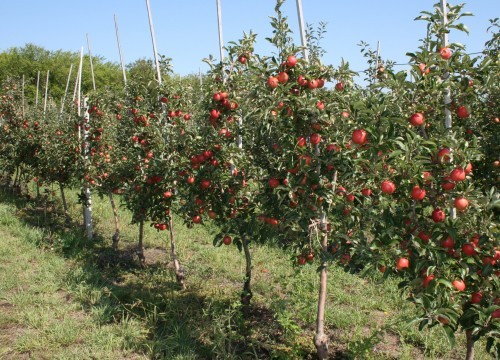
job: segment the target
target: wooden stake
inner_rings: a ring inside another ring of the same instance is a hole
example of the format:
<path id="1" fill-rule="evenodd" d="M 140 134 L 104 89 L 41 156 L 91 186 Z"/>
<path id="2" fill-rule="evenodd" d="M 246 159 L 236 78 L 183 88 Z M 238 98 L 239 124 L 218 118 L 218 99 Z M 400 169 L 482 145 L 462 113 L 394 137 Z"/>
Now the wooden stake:
<path id="1" fill-rule="evenodd" d="M 127 80 L 125 68 L 122 51 L 119 36 L 119 30 L 118 26 L 117 19 L 116 15 L 114 15 L 114 19 L 115 25 L 116 35 L 119 53 L 120 58 L 120 62 L 123 75 L 124 84 L 126 87 L 127 83 Z"/>
<path id="2" fill-rule="evenodd" d="M 38 71 L 37 76 L 37 81 L 36 92 L 35 107 L 37 107 L 38 106 L 39 92 L 40 74 L 40 71 Z"/>
<path id="3" fill-rule="evenodd" d="M 302 5 L 302 0 L 296 0 L 297 9 L 299 24 L 301 38 L 301 42 L 303 49 L 303 56 L 306 61 L 310 60 L 309 59 L 309 54 L 307 44 L 307 40 L 305 32 L 304 19 Z"/>
<path id="4" fill-rule="evenodd" d="M 219 41 L 220 61 L 221 65 L 223 64 L 224 58 L 224 48 L 223 35 L 222 16 L 220 0 L 216 0 L 217 11 L 218 29 Z M 225 78 L 225 76 L 223 71 L 223 81 Z"/>
<path id="5" fill-rule="evenodd" d="M 47 71 L 46 80 L 45 89 L 45 93 L 44 104 L 43 111 L 45 114 L 46 110 L 47 104 L 48 88 L 49 80 L 49 75 L 50 71 L 48 69 Z"/>
<path id="6" fill-rule="evenodd" d="M 61 106 L 60 113 L 62 114 L 63 112 L 66 98 L 69 86 L 71 75 L 73 67 L 73 64 L 71 64 L 67 80 L 65 91 L 64 95 L 61 102 Z"/>
<path id="7" fill-rule="evenodd" d="M 82 74 L 83 54 L 83 45 L 81 48 L 80 56 L 80 60 L 78 74 L 75 90 L 77 91 L 77 96 L 78 106 L 77 111 L 79 118 L 81 115 L 81 80 Z M 79 140 L 81 135 L 80 134 L 80 129 L 79 132 Z"/>
<path id="8" fill-rule="evenodd" d="M 90 45 L 88 33 L 86 35 L 87 41 L 88 51 L 90 63 L 91 71 L 93 86 L 93 90 L 96 91 L 96 87 L 94 71 L 92 58 L 91 54 L 91 50 Z"/>
<path id="9" fill-rule="evenodd" d="M 24 121 L 25 111 L 25 77 L 23 73 L 22 80 L 22 115 Z"/>
<path id="10" fill-rule="evenodd" d="M 154 30 L 153 23 L 150 6 L 150 1 L 146 0 L 146 4 L 148 13 L 150 29 L 151 36 L 153 48 L 156 67 L 158 83 L 161 85 L 162 81 L 160 69 L 156 44 Z"/>

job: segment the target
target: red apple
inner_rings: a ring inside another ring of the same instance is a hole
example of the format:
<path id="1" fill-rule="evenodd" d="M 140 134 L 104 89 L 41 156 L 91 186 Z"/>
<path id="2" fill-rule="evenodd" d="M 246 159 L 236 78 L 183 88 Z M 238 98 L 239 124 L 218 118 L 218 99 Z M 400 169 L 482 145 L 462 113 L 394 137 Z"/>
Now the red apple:
<path id="1" fill-rule="evenodd" d="M 457 210 L 462 211 L 466 209 L 468 207 L 469 203 L 469 201 L 464 197 L 463 196 L 456 198 L 454 201 L 454 205 Z"/>
<path id="2" fill-rule="evenodd" d="M 432 218 L 434 222 L 442 222 L 445 220 L 446 216 L 444 212 L 441 209 L 437 208 L 432 213 Z"/>
<path id="3" fill-rule="evenodd" d="M 464 169 L 461 167 L 457 167 L 451 171 L 450 176 L 451 179 L 456 182 L 464 181 L 466 179 L 466 175 Z"/>
<path id="4" fill-rule="evenodd" d="M 466 286 L 463 280 L 459 279 L 452 281 L 453 288 L 454 286 L 456 290 L 460 292 L 465 290 Z"/>
<path id="5" fill-rule="evenodd" d="M 392 194 L 395 192 L 396 188 L 395 184 L 392 181 L 388 180 L 384 180 L 381 184 L 381 189 L 383 193 L 388 194 Z"/>
<path id="6" fill-rule="evenodd" d="M 456 113 L 459 118 L 463 119 L 469 117 L 469 113 L 466 107 L 464 106 L 460 106 L 456 109 Z"/>
<path id="7" fill-rule="evenodd" d="M 474 245 L 470 243 L 466 243 L 462 245 L 462 253 L 467 256 L 472 256 L 476 254 L 475 245 Z"/>
<path id="8" fill-rule="evenodd" d="M 273 89 L 279 86 L 279 80 L 275 77 L 272 76 L 268 78 L 267 83 L 270 88 Z"/>
<path id="9" fill-rule="evenodd" d="M 447 60 L 451 57 L 452 53 L 451 49 L 447 47 L 442 47 L 439 52 L 442 59 Z"/>
<path id="10" fill-rule="evenodd" d="M 414 126 L 420 126 L 424 124 L 424 115 L 421 113 L 414 113 L 410 118 L 410 123 Z"/>
<path id="11" fill-rule="evenodd" d="M 232 241 L 231 237 L 226 235 L 226 236 L 223 237 L 223 240 L 222 240 L 225 245 L 230 245 Z"/>
<path id="12" fill-rule="evenodd" d="M 396 269 L 400 271 L 404 269 L 409 267 L 409 260 L 406 258 L 398 258 L 397 262 L 396 263 Z"/>
<path id="13" fill-rule="evenodd" d="M 422 189 L 417 185 L 413 187 L 411 194 L 412 199 L 419 201 L 423 200 L 425 198 L 426 194 L 426 193 L 425 189 Z"/>
<path id="14" fill-rule="evenodd" d="M 321 141 L 321 136 L 319 135 L 320 134 L 314 133 L 310 135 L 310 141 L 312 145 L 316 145 L 320 143 Z"/>
<path id="15" fill-rule="evenodd" d="M 368 135 L 366 131 L 362 129 L 357 129 L 353 131 L 352 136 L 352 141 L 356 144 L 361 145 L 365 144 L 368 140 Z"/>

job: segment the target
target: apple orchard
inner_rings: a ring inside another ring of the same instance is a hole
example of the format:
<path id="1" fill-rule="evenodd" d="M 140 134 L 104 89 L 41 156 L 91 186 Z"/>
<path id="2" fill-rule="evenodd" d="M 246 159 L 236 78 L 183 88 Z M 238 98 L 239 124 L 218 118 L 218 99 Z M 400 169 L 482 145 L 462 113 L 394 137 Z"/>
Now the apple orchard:
<path id="1" fill-rule="evenodd" d="M 492 22 L 492 36 L 477 58 L 467 54 L 460 44 L 442 42 L 444 34 L 467 30 L 460 23 L 463 5 L 447 6 L 448 21 L 443 21 L 439 7 L 418 17 L 430 32 L 416 51 L 407 53 L 411 71 L 397 71 L 392 63 L 367 50 L 369 85 L 361 86 L 353 82 L 354 73 L 345 62 L 337 67 L 321 63 L 322 48 L 314 41 L 308 42 L 309 58 L 302 56 L 303 48 L 292 42 L 289 27 L 278 0 L 275 14 L 271 18 L 273 55 L 254 53 L 257 36 L 251 33 L 225 47 L 227 55 L 221 63 L 206 58 L 210 66 L 200 85 L 179 81 L 165 73 L 162 82 L 130 79 L 121 93 L 98 89 L 76 102 L 67 101 L 66 110 L 51 108 L 44 111 L 23 98 L 21 81 L 15 78 L 3 85 L 0 106 L 0 161 L 5 186 L 14 192 L 36 183 L 37 188 L 57 184 L 70 223 L 64 189 L 83 189 L 79 199 L 85 209 L 90 206 L 89 194 L 109 197 L 115 221 L 112 248 L 120 245 L 120 222 L 115 201 L 130 211 L 132 223 L 137 224 L 137 260 L 144 262 L 143 242 L 145 225 L 170 234 L 170 253 L 180 287 L 189 287 L 189 276 L 182 271 L 182 259 L 177 253 L 172 217 L 181 217 L 188 228 L 208 225 L 217 227 L 214 246 L 238 246 L 247 264 L 241 296 L 243 311 L 252 300 L 252 243 L 270 243 L 294 253 L 289 265 L 318 267 L 318 310 L 314 342 L 320 359 L 327 359 L 329 342 L 325 314 L 328 268 L 339 265 L 356 277 L 378 272 L 383 279 L 398 277 L 401 291 L 419 311 L 413 325 L 420 328 L 440 326 L 453 343 L 455 333 L 464 332 L 467 339 L 467 359 L 473 359 L 474 344 L 481 339 L 488 352 L 500 356 L 500 248 L 498 222 L 500 199 L 497 187 L 500 181 L 499 112 L 500 84 L 498 23 Z"/>

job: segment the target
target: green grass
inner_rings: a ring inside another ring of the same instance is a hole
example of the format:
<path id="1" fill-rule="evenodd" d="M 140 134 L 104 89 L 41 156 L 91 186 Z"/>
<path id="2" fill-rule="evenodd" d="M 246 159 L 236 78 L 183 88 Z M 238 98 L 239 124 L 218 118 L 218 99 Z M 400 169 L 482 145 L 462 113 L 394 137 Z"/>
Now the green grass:
<path id="1" fill-rule="evenodd" d="M 291 264 L 290 254 L 270 246 L 252 244 L 254 304 L 247 315 L 243 314 L 239 301 L 244 275 L 244 258 L 234 246 L 212 247 L 212 230 L 199 226 L 188 230 L 179 222 L 175 223 L 179 257 L 186 274 L 187 290 L 179 290 L 169 263 L 166 234 L 147 227 L 145 245 L 148 264 L 143 270 L 133 255 L 137 234 L 137 226 L 129 224 L 130 214 L 120 208 L 122 237 L 117 254 L 111 250 L 111 236 L 114 232 L 108 199 L 93 198 L 96 237 L 92 242 L 86 240 L 79 225 L 81 209 L 75 201 L 76 192 L 68 192 L 72 216 L 76 224 L 64 228 L 58 200 L 54 198 L 56 205 L 29 202 L 3 194 L 0 200 L 0 353 L 0 359 L 17 359 L 27 355 L 39 359 L 259 359 L 267 358 L 292 359 L 311 359 L 314 353 L 313 338 L 318 282 L 315 264 L 295 269 Z M 364 278 L 346 273 L 339 267 L 329 268 L 327 324 L 332 352 L 340 359 L 464 359 L 464 336 L 459 334 L 457 348 L 451 349 L 441 328 L 419 332 L 415 325 L 407 325 L 414 309 L 400 295 L 395 280 L 390 279 L 382 283 L 378 277 Z M 489 359 L 482 344 L 476 344 L 476 359 Z"/>

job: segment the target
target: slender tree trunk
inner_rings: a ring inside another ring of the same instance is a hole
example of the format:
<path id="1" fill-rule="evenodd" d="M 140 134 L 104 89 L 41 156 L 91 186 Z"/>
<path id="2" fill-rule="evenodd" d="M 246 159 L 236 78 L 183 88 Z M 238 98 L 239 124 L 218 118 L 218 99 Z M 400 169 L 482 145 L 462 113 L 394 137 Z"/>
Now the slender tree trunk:
<path id="1" fill-rule="evenodd" d="M 324 331 L 325 317 L 325 313 L 327 293 L 327 262 L 323 261 L 321 266 L 320 277 L 320 283 L 318 305 L 317 315 L 316 332 L 315 336 L 314 341 L 319 359 L 328 359 L 328 338 Z M 328 237 L 326 232 L 322 232 L 321 238 L 321 242 L 322 252 L 325 253 L 327 252 L 328 241 Z"/>
<path id="2" fill-rule="evenodd" d="M 322 262 L 320 273 L 320 283 L 318 303 L 317 314 L 316 332 L 314 340 L 314 343 L 317 350 L 318 357 L 320 360 L 327 359 L 329 354 L 328 345 L 328 337 L 325 333 L 325 314 L 327 294 L 327 261 L 325 260 Z M 320 215 L 321 246 L 322 255 L 325 255 L 328 251 L 328 243 L 327 224 L 326 215 L 323 210 Z M 335 170 L 332 184 L 333 182 L 333 191 L 335 192 L 338 174 Z M 326 256 L 321 257 L 325 259 Z"/>
<path id="3" fill-rule="evenodd" d="M 141 264 L 141 266 L 143 266 L 145 262 L 145 258 L 143 248 L 144 225 L 144 219 L 141 219 L 139 225 L 139 239 L 137 253 L 138 256 Z"/>
<path id="4" fill-rule="evenodd" d="M 70 217 L 67 203 L 63 186 L 59 181 L 59 185 L 61 196 L 61 200 L 62 198 L 64 212 L 65 218 L 65 220 L 67 224 L 71 223 L 71 219 Z"/>
<path id="5" fill-rule="evenodd" d="M 184 272 L 180 265 L 180 263 L 177 257 L 176 250 L 176 246 L 174 233 L 173 228 L 173 223 L 172 216 L 170 216 L 169 225 L 169 229 L 171 248 L 171 258 L 173 262 L 177 282 L 180 286 L 183 289 L 187 288 L 186 287 L 184 279 L 185 279 Z"/>
<path id="6" fill-rule="evenodd" d="M 15 174 L 14 182 L 13 183 L 12 187 L 12 191 L 15 191 L 17 187 L 18 183 L 19 175 L 19 167 L 16 167 Z"/>
<path id="7" fill-rule="evenodd" d="M 115 203 L 111 192 L 108 192 L 108 194 L 112 209 L 114 218 L 115 229 L 115 233 L 112 237 L 112 247 L 115 252 L 118 248 L 118 244 L 120 239 L 119 220 L 116 205 Z"/>
<path id="8" fill-rule="evenodd" d="M 472 335 L 472 330 L 466 330 L 466 338 L 467 342 L 466 347 L 467 347 L 466 360 L 473 360 L 474 358 L 474 341 Z"/>
<path id="9" fill-rule="evenodd" d="M 245 280 L 242 294 L 241 295 L 241 302 L 245 310 L 250 304 L 253 294 L 251 290 L 252 265 L 251 260 L 251 254 L 249 248 L 249 243 L 247 237 L 243 235 L 242 240 L 243 248 L 245 256 L 246 266 Z"/>

